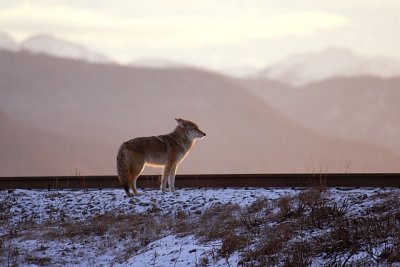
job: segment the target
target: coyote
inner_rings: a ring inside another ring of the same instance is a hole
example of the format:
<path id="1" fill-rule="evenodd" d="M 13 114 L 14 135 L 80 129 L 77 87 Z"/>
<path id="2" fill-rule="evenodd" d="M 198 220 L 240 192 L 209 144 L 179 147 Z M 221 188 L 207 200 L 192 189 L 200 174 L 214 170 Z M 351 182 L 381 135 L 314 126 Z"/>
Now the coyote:
<path id="1" fill-rule="evenodd" d="M 117 168 L 119 180 L 125 190 L 127 196 L 132 196 L 129 189 L 130 187 L 135 195 L 137 195 L 136 181 L 139 175 L 146 165 L 158 167 L 164 167 L 160 187 L 161 191 L 166 191 L 166 185 L 168 181 L 170 191 L 174 192 L 175 176 L 177 167 L 189 152 L 194 144 L 195 138 L 202 138 L 207 134 L 200 130 L 196 124 L 191 121 L 180 119 L 175 119 L 178 124 L 174 131 L 169 134 L 156 136 L 136 138 L 123 143 L 120 147 L 117 156 Z"/>

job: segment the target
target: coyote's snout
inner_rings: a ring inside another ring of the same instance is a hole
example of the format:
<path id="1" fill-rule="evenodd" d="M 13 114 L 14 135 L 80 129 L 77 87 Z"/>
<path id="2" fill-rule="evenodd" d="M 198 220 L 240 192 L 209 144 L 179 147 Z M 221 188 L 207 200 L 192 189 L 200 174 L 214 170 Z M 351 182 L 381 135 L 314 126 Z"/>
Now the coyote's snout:
<path id="1" fill-rule="evenodd" d="M 165 192 L 167 181 L 168 181 L 170 191 L 174 191 L 175 175 L 178 164 L 182 161 L 189 152 L 193 145 L 196 138 L 203 138 L 206 134 L 194 123 L 184 119 L 176 119 L 178 125 L 174 131 L 169 134 L 156 136 L 136 138 L 123 143 L 118 151 L 117 160 L 117 168 L 119 180 L 124 188 L 127 195 L 131 196 L 129 188 L 131 188 L 134 194 L 138 194 L 136 186 L 136 180 L 143 169 L 145 165 L 160 167 L 164 167 L 162 176 L 160 189 Z"/>

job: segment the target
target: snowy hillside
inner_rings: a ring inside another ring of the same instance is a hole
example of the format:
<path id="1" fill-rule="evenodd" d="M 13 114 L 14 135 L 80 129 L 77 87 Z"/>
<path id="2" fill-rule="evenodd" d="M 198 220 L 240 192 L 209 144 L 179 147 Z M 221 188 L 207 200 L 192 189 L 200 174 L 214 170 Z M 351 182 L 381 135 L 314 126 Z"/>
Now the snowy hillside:
<path id="1" fill-rule="evenodd" d="M 110 63 L 113 61 L 105 56 L 98 53 L 92 51 L 84 47 L 77 44 L 56 38 L 52 36 L 46 35 L 36 35 L 29 38 L 21 44 L 21 49 L 24 50 L 39 54 L 44 54 L 57 57 L 74 59 L 86 61 L 92 63 Z"/>
<path id="2" fill-rule="evenodd" d="M 291 85 L 298 86 L 313 82 L 319 81 L 338 76 L 353 76 L 368 75 L 380 77 L 391 77 L 400 75 L 400 62 L 389 58 L 370 58 L 362 56 L 344 48 L 331 48 L 318 52 L 295 55 L 265 69 L 260 72 L 261 77 L 272 79 L 287 83 Z"/>
<path id="3" fill-rule="evenodd" d="M 20 190 L 0 191 L 0 265 L 93 266 L 284 266 L 383 266 L 400 264 L 400 223 L 398 219 L 400 193 L 398 189 L 272 189 L 181 189 L 174 193 L 162 194 L 154 190 L 145 190 L 143 195 L 132 198 L 125 197 L 122 189 L 69 191 Z"/>

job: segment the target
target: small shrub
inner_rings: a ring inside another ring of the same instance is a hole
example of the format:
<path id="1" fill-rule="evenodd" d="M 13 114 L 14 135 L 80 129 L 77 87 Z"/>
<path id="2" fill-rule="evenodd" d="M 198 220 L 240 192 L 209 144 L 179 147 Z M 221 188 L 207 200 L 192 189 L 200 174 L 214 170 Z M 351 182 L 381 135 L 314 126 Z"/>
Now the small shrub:
<path id="1" fill-rule="evenodd" d="M 271 201 L 266 198 L 257 198 L 246 210 L 246 212 L 251 213 L 255 213 L 263 211 L 270 210 L 272 209 L 272 206 Z"/>
<path id="2" fill-rule="evenodd" d="M 210 208 L 203 213 L 199 218 L 197 223 L 198 227 L 195 229 L 196 235 L 200 240 L 207 241 L 219 240 L 227 235 L 231 235 L 240 225 L 240 219 L 239 221 L 238 216 L 240 209 L 241 209 L 239 205 L 225 204 L 227 205 L 217 205 Z"/>
<path id="3" fill-rule="evenodd" d="M 277 203 L 277 207 L 279 208 L 278 218 L 279 217 L 281 221 L 285 221 L 290 219 L 293 215 L 294 213 L 293 202 L 293 198 L 289 196 L 285 196 L 285 197 L 279 199 Z"/>
<path id="4" fill-rule="evenodd" d="M 205 255 L 201 257 L 196 265 L 198 267 L 205 267 L 209 266 L 210 262 L 208 257 Z"/>
<path id="5" fill-rule="evenodd" d="M 25 262 L 28 264 L 40 266 L 49 266 L 51 262 L 51 258 L 47 257 L 40 257 L 31 255 L 27 255 L 26 257 L 25 255 Z"/>
<path id="6" fill-rule="evenodd" d="M 221 247 L 218 252 L 220 256 L 225 258 L 229 258 L 231 254 L 247 246 L 249 242 L 249 240 L 245 237 L 234 234 L 230 234 L 232 235 L 227 235 L 222 238 L 222 243 Z"/>
<path id="7" fill-rule="evenodd" d="M 291 266 L 310 266 L 312 262 L 312 248 L 313 244 L 305 240 L 301 241 L 296 242 L 288 247 L 285 252 L 286 256 L 283 265 L 288 267 Z"/>
<path id="8" fill-rule="evenodd" d="M 72 238 L 76 237 L 99 236 L 104 236 L 110 226 L 110 219 L 102 221 L 104 220 L 101 219 L 105 219 L 104 216 L 100 216 L 92 218 L 88 221 L 84 221 L 79 223 L 73 222 L 68 222 L 63 225 L 63 229 L 64 231 L 63 236 L 65 237 Z"/>
<path id="9" fill-rule="evenodd" d="M 196 224 L 191 216 L 185 212 L 183 211 L 178 211 L 175 215 L 175 217 L 172 224 L 173 230 L 176 233 L 181 236 L 188 235 L 186 234 L 191 234 L 193 229 L 193 225 Z"/>
<path id="10" fill-rule="evenodd" d="M 11 209 L 13 200 L 12 201 L 11 197 L 7 196 L 4 200 L 0 202 L 0 226 L 6 223 L 7 223 L 11 216 L 10 209 Z"/>

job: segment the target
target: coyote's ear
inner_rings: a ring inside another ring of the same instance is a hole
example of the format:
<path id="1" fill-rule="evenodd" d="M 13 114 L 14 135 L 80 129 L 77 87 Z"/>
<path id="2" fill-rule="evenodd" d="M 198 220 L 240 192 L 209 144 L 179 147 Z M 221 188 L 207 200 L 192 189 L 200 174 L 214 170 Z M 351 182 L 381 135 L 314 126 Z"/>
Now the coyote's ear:
<path id="1" fill-rule="evenodd" d="M 175 118 L 175 119 L 180 127 L 184 127 L 184 123 L 182 119 L 180 118 Z"/>

